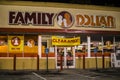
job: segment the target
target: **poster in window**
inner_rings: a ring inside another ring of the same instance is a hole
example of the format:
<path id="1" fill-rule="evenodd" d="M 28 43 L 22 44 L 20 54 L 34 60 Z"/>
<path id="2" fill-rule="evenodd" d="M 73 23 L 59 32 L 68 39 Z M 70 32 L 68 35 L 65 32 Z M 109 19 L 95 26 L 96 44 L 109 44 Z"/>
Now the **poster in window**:
<path id="1" fill-rule="evenodd" d="M 10 53 L 19 53 L 23 52 L 24 40 L 23 41 L 24 37 L 22 36 L 8 36 L 8 40 L 9 50 Z"/>

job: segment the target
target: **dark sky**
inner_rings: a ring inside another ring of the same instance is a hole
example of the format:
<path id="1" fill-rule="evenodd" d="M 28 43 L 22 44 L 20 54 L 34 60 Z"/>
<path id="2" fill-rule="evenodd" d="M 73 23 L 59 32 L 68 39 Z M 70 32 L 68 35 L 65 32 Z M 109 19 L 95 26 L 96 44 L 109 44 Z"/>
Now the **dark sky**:
<path id="1" fill-rule="evenodd" d="M 20 0 L 23 1 L 32 1 L 37 2 L 35 1 L 42 2 L 54 2 L 67 3 L 79 4 L 83 4 L 94 5 L 107 6 L 109 6 L 120 7 L 120 0 Z"/>

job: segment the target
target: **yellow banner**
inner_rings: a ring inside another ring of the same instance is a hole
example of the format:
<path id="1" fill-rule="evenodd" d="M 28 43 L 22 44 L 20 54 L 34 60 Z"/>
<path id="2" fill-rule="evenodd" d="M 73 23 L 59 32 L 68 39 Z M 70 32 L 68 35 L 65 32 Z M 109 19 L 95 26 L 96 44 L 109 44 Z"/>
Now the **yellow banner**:
<path id="1" fill-rule="evenodd" d="M 52 45 L 61 46 L 71 46 L 80 45 L 80 37 L 70 38 L 62 38 L 54 36 L 52 36 Z"/>
<path id="2" fill-rule="evenodd" d="M 24 41 L 24 37 L 22 36 L 8 36 L 8 40 L 9 50 L 10 53 L 19 53 L 23 52 Z"/>

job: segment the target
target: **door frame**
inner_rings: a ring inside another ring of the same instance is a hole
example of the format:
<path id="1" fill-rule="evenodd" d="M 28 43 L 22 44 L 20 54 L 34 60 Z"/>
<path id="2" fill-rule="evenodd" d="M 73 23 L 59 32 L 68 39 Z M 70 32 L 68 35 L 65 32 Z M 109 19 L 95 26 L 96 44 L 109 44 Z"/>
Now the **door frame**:
<path id="1" fill-rule="evenodd" d="M 64 52 L 64 59 L 63 57 L 64 61 L 63 68 L 75 68 L 75 47 L 68 46 L 69 47 L 61 47 L 61 48 L 65 49 L 63 50 Z M 71 66 L 67 66 L 67 58 L 66 60 L 67 56 L 66 58 L 67 50 L 67 48 L 70 47 L 72 48 L 73 60 L 73 65 Z M 57 65 L 57 50 L 59 47 L 55 46 L 55 58 L 56 68 L 59 69 L 61 67 Z"/>

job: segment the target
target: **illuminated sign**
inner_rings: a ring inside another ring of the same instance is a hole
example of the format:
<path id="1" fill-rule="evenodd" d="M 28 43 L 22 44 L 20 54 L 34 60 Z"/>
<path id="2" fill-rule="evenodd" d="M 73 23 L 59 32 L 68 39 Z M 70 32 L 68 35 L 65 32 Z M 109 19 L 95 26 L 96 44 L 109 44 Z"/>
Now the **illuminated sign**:
<path id="1" fill-rule="evenodd" d="M 28 25 L 32 24 L 30 25 L 40 26 L 44 25 L 45 26 L 54 26 L 54 21 L 57 22 L 58 26 L 60 26 L 62 28 L 71 28 L 72 25 L 76 27 L 80 27 L 95 28 L 115 28 L 115 18 L 113 16 L 105 15 L 93 15 L 83 14 L 79 14 L 73 15 L 67 11 L 62 11 L 58 13 L 54 13 L 40 12 L 20 12 L 10 11 L 9 14 L 9 24 L 12 25 L 20 25 L 18 24 L 24 25 Z M 54 19 L 55 17 L 55 15 L 57 15 L 56 18 L 58 19 Z"/>
<path id="2" fill-rule="evenodd" d="M 64 11 L 60 12 L 57 16 L 57 22 L 60 27 L 64 28 L 68 28 L 72 26 L 73 22 L 73 17 L 70 13 L 66 11 Z"/>
<path id="3" fill-rule="evenodd" d="M 53 19 L 55 14 L 53 13 L 48 13 L 34 12 L 29 13 L 31 12 L 20 12 L 10 11 L 9 14 L 9 24 L 19 24 L 26 25 L 30 24 L 35 25 L 53 25 Z"/>
<path id="4" fill-rule="evenodd" d="M 83 14 L 85 15 L 79 14 L 77 15 L 76 16 L 76 26 L 90 27 L 92 28 L 93 27 L 103 27 L 110 28 L 114 28 L 115 26 L 114 21 L 116 20 L 111 16 L 103 16 L 93 15 L 89 15 Z"/>

